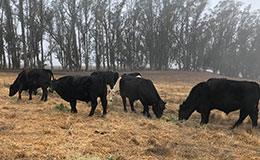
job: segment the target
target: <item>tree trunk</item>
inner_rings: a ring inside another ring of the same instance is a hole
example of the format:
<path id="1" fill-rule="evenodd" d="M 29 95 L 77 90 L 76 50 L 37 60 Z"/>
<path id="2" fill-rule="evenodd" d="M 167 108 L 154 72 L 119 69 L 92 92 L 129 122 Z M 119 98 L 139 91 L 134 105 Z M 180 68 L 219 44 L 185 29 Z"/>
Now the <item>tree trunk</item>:
<path id="1" fill-rule="evenodd" d="M 24 20 L 23 5 L 24 0 L 19 0 L 19 16 L 21 24 L 22 38 L 23 50 L 24 66 L 25 69 L 28 68 L 28 62 L 27 53 L 26 44 L 25 35 Z"/>

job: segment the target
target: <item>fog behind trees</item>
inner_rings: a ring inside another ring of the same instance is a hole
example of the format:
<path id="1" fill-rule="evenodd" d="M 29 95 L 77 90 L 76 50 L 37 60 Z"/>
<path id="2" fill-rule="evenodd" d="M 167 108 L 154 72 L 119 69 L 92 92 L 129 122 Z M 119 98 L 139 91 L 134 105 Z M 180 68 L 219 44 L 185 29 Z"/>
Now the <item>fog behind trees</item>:
<path id="1" fill-rule="evenodd" d="M 42 68 L 48 64 L 52 69 L 54 58 L 57 59 L 64 70 L 89 70 L 94 63 L 95 69 L 128 70 L 141 70 L 145 69 L 156 70 L 165 70 L 176 68 L 186 71 L 204 71 L 208 70 L 228 76 L 240 76 L 250 78 L 257 78 L 260 74 L 260 11 L 254 11 L 241 3 L 230 0 L 221 1 L 211 9 L 207 8 L 208 0 L 18 0 L 1 0 L 0 10 L 1 15 L 0 28 L 0 68 L 5 69 L 34 68 Z"/>

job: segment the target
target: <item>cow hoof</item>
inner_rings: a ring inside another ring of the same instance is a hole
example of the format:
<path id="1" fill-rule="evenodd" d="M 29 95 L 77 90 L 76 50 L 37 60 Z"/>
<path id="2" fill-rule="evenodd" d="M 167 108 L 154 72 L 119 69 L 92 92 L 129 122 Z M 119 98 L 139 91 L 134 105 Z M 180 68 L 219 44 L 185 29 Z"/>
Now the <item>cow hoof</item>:
<path id="1" fill-rule="evenodd" d="M 136 110 L 132 110 L 132 112 L 136 113 Z"/>
<path id="2" fill-rule="evenodd" d="M 147 118 L 152 119 L 152 116 L 151 115 L 147 115 Z"/>
<path id="3" fill-rule="evenodd" d="M 201 126 L 203 126 L 207 124 L 205 122 L 201 122 L 200 125 Z"/>
<path id="4" fill-rule="evenodd" d="M 72 115 L 73 114 L 76 114 L 78 112 L 76 111 L 71 110 Z"/>
<path id="5" fill-rule="evenodd" d="M 90 117 L 94 115 L 92 114 L 87 115 Z"/>
<path id="6" fill-rule="evenodd" d="M 232 130 L 234 129 L 237 128 L 237 126 L 233 126 L 229 128 Z"/>
<path id="7" fill-rule="evenodd" d="M 124 108 L 124 112 L 127 112 L 126 108 L 125 110 Z"/>

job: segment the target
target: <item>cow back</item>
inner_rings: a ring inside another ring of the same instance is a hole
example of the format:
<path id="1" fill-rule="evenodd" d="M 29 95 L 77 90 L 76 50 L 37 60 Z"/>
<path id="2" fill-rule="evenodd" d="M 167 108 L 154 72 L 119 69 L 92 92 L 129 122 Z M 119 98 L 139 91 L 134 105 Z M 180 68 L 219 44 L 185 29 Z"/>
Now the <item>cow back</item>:
<path id="1" fill-rule="evenodd" d="M 205 106 L 203 105 L 207 105 L 209 104 L 209 100 L 211 92 L 207 83 L 205 82 L 201 82 L 199 83 L 192 88 L 186 100 L 187 105 L 193 108 L 194 107 L 196 107 L 201 105 Z"/>
<path id="2" fill-rule="evenodd" d="M 138 84 L 140 80 L 139 78 L 129 76 L 125 76 L 123 75 L 120 80 L 119 84 L 120 90 L 120 94 L 121 96 L 125 96 L 129 97 L 134 100 L 138 99 L 139 95 L 138 90 L 137 91 Z"/>
<path id="3" fill-rule="evenodd" d="M 137 87 L 140 99 L 142 99 L 146 101 L 148 105 L 152 105 L 159 102 L 160 100 L 161 102 L 161 99 L 154 85 L 151 80 L 141 78 L 137 78 L 137 79 L 141 79 L 140 80 Z"/>
<path id="4" fill-rule="evenodd" d="M 254 82 L 244 81 L 239 81 L 223 79 L 211 79 L 207 81 L 207 83 L 210 89 L 211 93 L 210 95 L 212 103 L 217 106 L 226 106 L 224 107 L 233 106 L 238 106 L 238 108 L 242 107 L 243 106 L 252 104 L 256 103 L 259 99 L 259 86 L 258 84 Z"/>

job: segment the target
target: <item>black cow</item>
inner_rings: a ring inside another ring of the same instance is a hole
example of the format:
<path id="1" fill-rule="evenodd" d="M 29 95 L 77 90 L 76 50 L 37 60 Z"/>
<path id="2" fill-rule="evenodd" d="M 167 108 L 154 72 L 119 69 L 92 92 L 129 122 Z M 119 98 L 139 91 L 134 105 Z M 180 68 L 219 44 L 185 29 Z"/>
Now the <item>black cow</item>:
<path id="1" fill-rule="evenodd" d="M 96 71 L 90 74 L 93 75 L 100 75 L 104 77 L 105 81 L 106 84 L 110 86 L 110 89 L 113 89 L 114 85 L 116 84 L 117 80 L 119 77 L 119 76 L 118 72 L 106 71 Z"/>
<path id="2" fill-rule="evenodd" d="M 126 97 L 128 98 L 131 106 L 131 111 L 136 112 L 134 108 L 133 104 L 135 100 L 140 100 L 144 107 L 144 109 L 142 113 L 148 117 L 149 118 L 151 118 L 151 114 L 150 116 L 149 111 L 148 105 L 152 105 L 152 109 L 157 118 L 161 117 L 165 108 L 165 104 L 166 104 L 160 97 L 158 93 L 151 80 L 136 77 L 125 75 L 123 75 L 120 81 L 120 93 L 123 103 L 124 107 L 124 111 L 127 112 L 126 103 Z"/>
<path id="3" fill-rule="evenodd" d="M 233 111 L 240 109 L 240 114 L 239 118 L 232 128 L 238 127 L 247 116 L 249 115 L 252 121 L 253 128 L 257 126 L 258 114 L 258 103 L 260 95 L 259 85 L 255 82 L 243 81 L 237 81 L 233 80 L 221 79 L 213 78 L 215 79 L 210 79 L 206 82 L 202 82 L 193 87 L 189 95 L 185 101 L 180 105 L 179 112 L 179 120 L 183 119 L 187 120 L 194 111 L 201 113 L 201 120 L 200 124 L 202 125 L 208 123 L 210 112 L 211 110 L 216 109 L 223 111 L 227 114 Z"/>
<path id="4" fill-rule="evenodd" d="M 119 83 L 121 79 L 121 77 L 119 77 L 112 90 L 109 90 L 109 100 L 112 101 L 114 96 L 117 94 L 119 94 Z M 141 74 L 137 72 L 132 72 L 134 73 L 125 74 L 121 75 L 124 76 L 126 75 L 140 78 L 143 76 Z"/>
<path id="5" fill-rule="evenodd" d="M 76 100 L 78 100 L 85 101 L 87 104 L 90 100 L 92 107 L 89 116 L 93 115 L 97 105 L 97 98 L 100 97 L 101 99 L 103 110 L 103 116 L 108 112 L 106 111 L 107 105 L 107 101 L 106 97 L 107 91 L 106 85 L 104 77 L 100 76 L 101 75 L 97 75 L 95 76 L 68 76 L 62 77 L 57 80 L 53 80 L 51 83 L 50 90 L 51 91 L 55 90 L 61 97 L 61 98 L 70 103 L 71 107 L 71 112 L 73 113 L 77 113 L 76 104 Z"/>
<path id="6" fill-rule="evenodd" d="M 33 90 L 36 95 L 37 91 L 37 88 L 42 88 L 43 92 L 43 94 L 41 98 L 41 100 L 47 101 L 47 96 L 48 94 L 47 89 L 50 84 L 51 78 L 55 79 L 51 70 L 43 69 L 33 69 L 31 70 L 24 70 L 18 74 L 18 76 L 14 82 L 14 83 L 10 85 L 9 92 L 9 96 L 14 96 L 19 90 L 19 94 L 18 99 L 21 100 L 21 95 L 22 91 L 27 90 L 29 90 L 29 100 L 33 99 L 32 98 L 32 92 Z"/>

